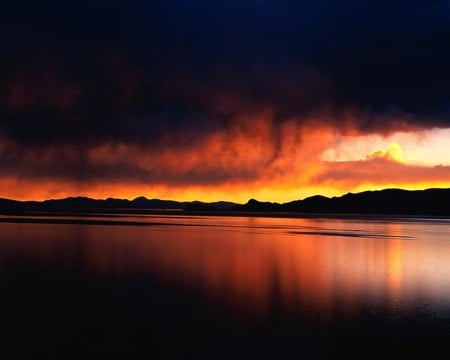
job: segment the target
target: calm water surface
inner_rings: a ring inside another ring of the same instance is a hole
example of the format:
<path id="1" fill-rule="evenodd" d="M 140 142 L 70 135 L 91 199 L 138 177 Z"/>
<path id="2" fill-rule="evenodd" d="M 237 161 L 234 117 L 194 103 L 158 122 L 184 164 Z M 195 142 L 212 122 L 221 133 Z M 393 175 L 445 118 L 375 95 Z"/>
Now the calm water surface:
<path id="1" fill-rule="evenodd" d="M 2 294 L 0 316 L 7 336 L 2 338 L 2 352 L 19 357 L 38 355 L 83 358 L 119 357 L 204 358 L 244 358 L 304 355 L 308 358 L 343 354 L 359 357 L 360 347 L 364 348 L 364 357 L 409 355 L 418 351 L 438 355 L 448 351 L 450 337 L 450 221 L 443 219 L 353 219 L 163 216 L 147 215 L 143 216 L 60 216 L 0 217 L 0 283 Z"/>

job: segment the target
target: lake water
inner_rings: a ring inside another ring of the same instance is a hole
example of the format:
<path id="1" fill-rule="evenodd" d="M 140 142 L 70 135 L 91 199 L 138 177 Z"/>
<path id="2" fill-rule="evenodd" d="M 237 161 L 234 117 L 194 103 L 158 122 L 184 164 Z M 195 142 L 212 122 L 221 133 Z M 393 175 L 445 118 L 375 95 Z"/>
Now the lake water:
<path id="1" fill-rule="evenodd" d="M 38 216 L 22 217 L 0 216 L 0 251 L 1 321 L 4 332 L 0 352 L 19 357 L 40 355 L 67 358 L 97 358 L 117 356 L 125 358 L 228 358 L 283 357 L 308 354 L 308 358 L 341 355 L 361 357 L 360 348 L 364 349 L 364 357 L 408 355 L 423 351 L 427 356 L 448 353 L 450 336 L 450 221 L 445 219 L 391 218 L 299 218 L 141 215 L 137 216 L 98 215 L 94 216 Z"/>

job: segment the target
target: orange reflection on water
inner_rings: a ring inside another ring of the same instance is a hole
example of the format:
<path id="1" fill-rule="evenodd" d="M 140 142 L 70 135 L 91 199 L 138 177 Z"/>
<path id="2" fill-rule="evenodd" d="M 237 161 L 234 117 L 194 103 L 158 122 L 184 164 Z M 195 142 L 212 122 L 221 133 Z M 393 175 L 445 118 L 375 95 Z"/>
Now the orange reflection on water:
<path id="1" fill-rule="evenodd" d="M 450 304 L 450 256 L 450 245 L 445 241 L 450 233 L 450 226 L 447 222 L 438 223 L 389 221 L 254 218 L 186 217 L 138 217 L 132 221 L 156 222 L 164 225 L 136 226 L 118 226 L 42 224 L 0 224 L 2 232 L 0 264 L 11 258 L 45 263 L 46 265 L 83 266 L 91 276 L 121 278 L 150 277 L 170 286 L 180 287 L 191 293 L 203 295 L 219 310 L 223 309 L 245 316 L 267 316 L 274 312 L 278 314 L 326 317 L 337 312 L 351 314 L 368 305 L 407 309 L 413 303 L 421 301 L 427 304 Z"/>

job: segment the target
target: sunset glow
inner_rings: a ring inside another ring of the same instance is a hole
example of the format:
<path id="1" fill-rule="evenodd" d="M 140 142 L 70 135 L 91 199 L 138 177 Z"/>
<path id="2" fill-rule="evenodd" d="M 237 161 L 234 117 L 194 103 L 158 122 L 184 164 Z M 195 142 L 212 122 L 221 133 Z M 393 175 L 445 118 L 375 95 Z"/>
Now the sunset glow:
<path id="1" fill-rule="evenodd" d="M 0 12 L 0 239 L 0 267 L 2 340 L 0 353 L 4 359 L 70 358 L 177 359 L 279 359 L 450 358 L 450 335 L 450 0 L 38 0 L 5 1 Z"/>
<path id="2" fill-rule="evenodd" d="M 346 136 L 337 134 L 336 128 L 328 126 L 314 127 L 312 123 L 299 125 L 294 122 L 287 123 L 278 128 L 281 143 L 274 139 L 272 122 L 262 117 L 249 123 L 239 122 L 226 132 L 216 132 L 194 144 L 155 150 L 142 145 L 105 143 L 80 151 L 72 146 L 45 148 L 41 150 L 26 151 L 11 143 L 4 142 L 2 149 L 4 154 L 20 156 L 22 161 L 21 167 L 14 164 L 16 172 L 0 178 L 1 197 L 25 200 L 85 196 L 96 198 L 118 197 L 132 199 L 139 196 L 170 199 L 216 201 L 225 199 L 243 203 L 251 197 L 267 201 L 284 202 L 317 194 L 336 196 L 344 193 L 393 187 L 409 189 L 419 189 L 450 186 L 450 169 L 448 165 L 445 139 L 449 130 L 434 130 L 392 134 L 385 136 L 366 134 Z M 77 167 L 81 158 L 85 161 L 78 174 L 56 173 L 55 165 L 62 160 Z M 87 176 L 101 168 L 108 176 L 101 172 L 94 176 Z M 123 173 L 119 170 L 124 167 L 128 170 Z M 28 171 L 32 176 L 23 175 Z"/>
<path id="3" fill-rule="evenodd" d="M 24 200 L 37 200 L 75 196 L 133 198 L 140 196 L 163 199 L 247 202 L 251 197 L 263 201 L 284 202 L 318 194 L 331 196 L 358 191 L 391 187 L 413 189 L 450 186 L 450 157 L 448 146 L 450 137 L 448 71 L 449 50 L 434 43 L 447 37 L 447 5 L 414 3 L 409 8 L 392 3 L 388 12 L 383 6 L 322 1 L 305 3 L 265 1 L 222 2 L 213 6 L 202 1 L 187 7 L 183 1 L 119 2 L 116 6 L 75 2 L 68 6 L 51 1 L 40 6 L 30 3 L 26 12 L 16 9 L 2 21 L 3 32 L 12 35 L 3 50 L 0 99 L 0 197 Z M 429 26 L 419 27 L 423 12 L 429 17 Z"/>

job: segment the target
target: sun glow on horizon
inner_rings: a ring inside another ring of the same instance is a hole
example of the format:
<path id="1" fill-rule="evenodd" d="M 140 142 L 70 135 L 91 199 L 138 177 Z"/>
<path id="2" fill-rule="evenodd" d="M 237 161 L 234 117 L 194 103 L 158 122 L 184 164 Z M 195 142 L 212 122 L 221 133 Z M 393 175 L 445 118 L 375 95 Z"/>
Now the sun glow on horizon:
<path id="1" fill-rule="evenodd" d="M 44 191 L 37 190 L 20 195 L 17 191 L 9 196 L 0 195 L 0 197 L 24 201 L 38 201 L 81 196 L 97 199 L 116 198 L 132 200 L 138 197 L 143 196 L 149 199 L 158 198 L 156 199 L 183 201 L 202 201 L 206 202 L 225 201 L 240 203 L 246 203 L 249 199 L 254 198 L 260 201 L 268 201 L 282 203 L 306 198 L 310 196 L 319 195 L 330 197 L 341 196 L 349 192 L 360 192 L 370 190 L 382 190 L 386 188 L 401 188 L 407 190 L 423 190 L 429 188 L 450 188 L 450 181 L 426 183 L 396 183 L 374 184 L 367 183 L 349 187 L 337 186 L 304 187 L 300 188 L 293 187 L 268 187 L 251 189 L 247 187 L 209 188 L 180 188 L 154 187 L 148 192 L 148 187 L 140 185 L 131 187 L 127 185 L 119 186 L 95 186 L 84 189 L 72 189 L 68 186 L 62 187 L 58 185 L 54 187 L 50 186 Z"/>
<path id="2" fill-rule="evenodd" d="M 141 196 L 182 201 L 229 201 L 245 203 L 252 198 L 262 201 L 287 202 L 315 195 L 340 196 L 346 193 L 389 188 L 400 188 L 414 190 L 436 187 L 443 188 L 450 187 L 450 157 L 448 150 L 449 129 L 435 129 L 394 133 L 383 136 L 376 134 L 364 134 L 340 135 L 333 127 L 317 126 L 313 121 L 299 125 L 293 122 L 288 122 L 278 129 L 282 142 L 272 136 L 272 124 L 266 115 L 252 120 L 246 118 L 227 133 L 215 133 L 188 148 L 176 149 L 163 148 L 153 153 L 147 149 L 124 144 L 103 144 L 88 150 L 85 158 L 93 166 L 117 171 L 116 177 L 83 177 L 82 181 L 75 178 L 46 175 L 43 169 L 47 164 L 60 161 L 61 149 L 49 150 L 41 154 L 37 152 L 24 153 L 23 158 L 32 166 L 39 166 L 41 177 L 12 175 L 0 177 L 0 197 L 21 200 L 41 200 L 80 196 L 102 199 L 109 197 L 131 199 Z M 139 175 L 132 177 L 120 171 L 125 164 Z M 75 153 L 70 152 L 65 160 L 70 162 Z M 253 120 L 258 124 L 257 131 L 252 127 Z M 4 151 L 9 150 L 7 142 Z"/>

